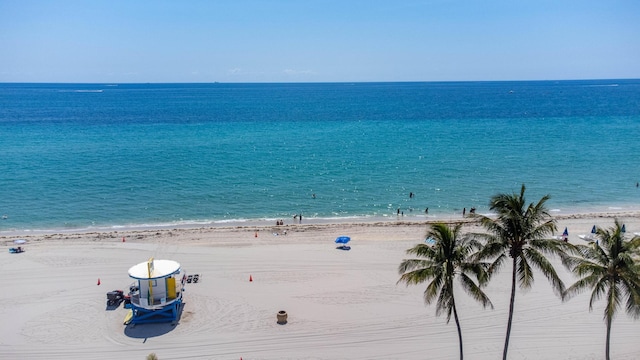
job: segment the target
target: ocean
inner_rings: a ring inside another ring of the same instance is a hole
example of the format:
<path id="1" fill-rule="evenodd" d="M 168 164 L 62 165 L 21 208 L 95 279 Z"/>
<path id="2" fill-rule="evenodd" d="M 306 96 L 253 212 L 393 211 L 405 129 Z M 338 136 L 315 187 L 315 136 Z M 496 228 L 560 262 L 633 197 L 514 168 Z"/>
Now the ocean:
<path id="1" fill-rule="evenodd" d="M 549 193 L 548 207 L 556 214 L 598 211 L 640 210 L 640 80 L 585 80 L 567 81 L 254 84 L 0 84 L 0 233 L 86 231 L 272 223 L 279 219 L 292 224 L 294 215 L 302 215 L 302 223 L 398 219 L 439 219 L 448 220 L 475 206 L 478 213 L 487 213 L 489 198 L 496 194 L 518 192 L 523 183 L 530 203 Z"/>

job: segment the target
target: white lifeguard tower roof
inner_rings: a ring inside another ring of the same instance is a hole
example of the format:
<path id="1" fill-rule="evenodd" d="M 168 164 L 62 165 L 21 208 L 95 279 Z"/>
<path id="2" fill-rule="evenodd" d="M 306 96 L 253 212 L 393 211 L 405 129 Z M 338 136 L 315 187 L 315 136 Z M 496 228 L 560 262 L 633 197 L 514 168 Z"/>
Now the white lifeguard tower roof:
<path id="1" fill-rule="evenodd" d="M 153 265 L 152 264 L 151 273 L 149 270 L 149 262 L 143 262 L 136 265 L 130 268 L 128 272 L 130 277 L 132 278 L 141 280 L 162 278 L 167 277 L 176 273 L 180 272 L 180 265 L 178 262 L 171 260 L 155 260 L 151 260 Z"/>

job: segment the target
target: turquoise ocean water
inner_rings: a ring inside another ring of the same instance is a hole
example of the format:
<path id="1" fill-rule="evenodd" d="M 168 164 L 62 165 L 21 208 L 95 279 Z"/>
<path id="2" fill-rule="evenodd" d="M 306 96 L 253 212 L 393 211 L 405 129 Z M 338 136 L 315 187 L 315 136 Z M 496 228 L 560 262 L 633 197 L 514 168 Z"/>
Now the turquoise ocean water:
<path id="1" fill-rule="evenodd" d="M 640 80 L 595 80 L 585 81 L 408 83 L 246 84 L 0 84 L 0 215 L 0 233 L 211 225 L 283 220 L 290 224 L 294 214 L 303 214 L 303 223 L 360 219 L 395 219 L 399 208 L 406 218 L 430 217 L 447 219 L 472 206 L 485 213 L 490 196 L 500 192 L 515 192 L 525 182 L 530 202 L 550 193 L 549 207 L 556 213 L 640 209 L 640 109 Z"/>

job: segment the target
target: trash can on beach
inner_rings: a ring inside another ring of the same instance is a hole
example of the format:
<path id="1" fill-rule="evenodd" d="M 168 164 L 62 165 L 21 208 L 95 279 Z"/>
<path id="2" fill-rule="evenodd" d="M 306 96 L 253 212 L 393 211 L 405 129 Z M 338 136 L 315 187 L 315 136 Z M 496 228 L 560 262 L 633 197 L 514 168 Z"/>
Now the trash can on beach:
<path id="1" fill-rule="evenodd" d="M 287 323 L 287 319 L 288 315 L 287 315 L 286 311 L 282 310 L 277 313 L 277 323 L 281 325 L 283 325 Z"/>

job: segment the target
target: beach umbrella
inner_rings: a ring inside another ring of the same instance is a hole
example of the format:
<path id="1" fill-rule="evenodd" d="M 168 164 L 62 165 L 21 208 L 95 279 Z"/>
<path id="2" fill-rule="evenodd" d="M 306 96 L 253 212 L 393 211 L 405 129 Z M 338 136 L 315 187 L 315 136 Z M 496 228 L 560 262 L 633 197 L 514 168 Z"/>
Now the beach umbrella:
<path id="1" fill-rule="evenodd" d="M 340 237 L 336 238 L 335 243 L 341 244 L 345 244 L 349 242 L 350 241 L 350 237 L 346 236 L 338 236 Z"/>
<path id="2" fill-rule="evenodd" d="M 566 226 L 562 235 L 566 237 L 567 235 L 568 237 L 568 229 Z"/>
<path id="3" fill-rule="evenodd" d="M 625 223 L 624 225 L 623 223 L 621 230 L 621 232 L 625 233 L 626 231 Z"/>
<path id="4" fill-rule="evenodd" d="M 596 226 L 595 224 L 592 228 L 591 233 L 594 234 L 596 233 Z"/>

